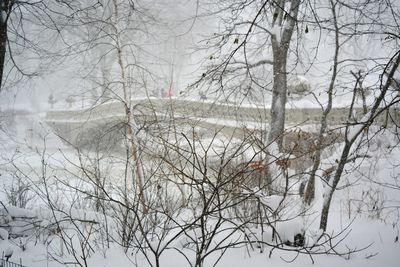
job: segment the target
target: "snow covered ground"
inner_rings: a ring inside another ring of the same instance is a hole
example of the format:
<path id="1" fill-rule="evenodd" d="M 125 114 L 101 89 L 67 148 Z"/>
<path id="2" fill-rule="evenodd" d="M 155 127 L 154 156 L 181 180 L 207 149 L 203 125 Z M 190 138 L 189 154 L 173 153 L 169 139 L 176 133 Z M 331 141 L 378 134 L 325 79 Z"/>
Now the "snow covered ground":
<path id="1" fill-rule="evenodd" d="M 141 253 L 130 247 L 126 252 L 118 243 L 118 235 L 113 235 L 119 227 L 111 210 L 106 215 L 93 211 L 93 199 L 80 197 L 94 184 L 78 178 L 82 173 L 75 165 L 79 165 L 80 159 L 74 150 L 65 145 L 47 129 L 42 129 L 40 135 L 27 137 L 28 127 L 17 119 L 15 135 L 11 137 L 1 132 L 1 159 L 0 166 L 1 182 L 0 199 L 4 205 L 0 205 L 1 223 L 0 253 L 12 249 L 11 261 L 20 262 L 26 267 L 53 266 L 77 266 L 76 262 L 89 266 L 149 266 L 156 263 L 149 249 L 148 259 Z M 305 216 L 276 224 L 276 229 L 282 239 L 293 241 L 293 236 L 301 229 L 305 230 L 306 236 L 305 243 L 310 252 L 286 245 L 275 247 L 246 242 L 244 232 L 251 230 L 255 240 L 271 242 L 271 230 L 267 229 L 264 233 L 255 228 L 229 233 L 232 226 L 227 220 L 221 224 L 210 246 L 214 247 L 227 235 L 225 243 L 236 242 L 233 248 L 216 250 L 205 258 L 204 266 L 212 266 L 217 262 L 217 266 L 287 266 L 289 261 L 296 266 L 398 266 L 400 259 L 399 227 L 400 213 L 400 149 L 396 135 L 388 130 L 377 135 L 369 145 L 367 156 L 349 163 L 334 198 L 329 218 L 327 234 L 333 237 L 332 243 L 310 248 L 319 238 L 319 213 L 322 205 L 323 181 L 317 180 L 318 193 L 312 207 Z M 189 229 L 177 238 L 173 238 L 179 229 L 174 228 L 163 236 L 157 236 L 148 244 L 168 247 L 160 255 L 159 266 L 184 267 L 195 263 L 196 245 L 193 240 L 201 241 L 201 228 Z M 115 160 L 107 162 L 115 164 L 113 168 L 108 168 L 110 192 L 117 192 L 124 180 L 114 178 L 121 175 L 121 165 Z M 190 211 L 176 209 L 171 217 L 178 222 L 169 221 L 169 225 L 187 225 L 182 223 L 192 222 L 196 209 Z M 26 209 L 21 209 L 11 206 L 11 197 L 18 205 L 20 199 L 12 198 L 18 188 L 26 188 Z M 336 144 L 330 157 L 324 159 L 322 170 L 332 166 L 340 155 L 341 145 Z M 114 239 L 105 244 L 103 227 L 106 221 Z M 271 207 L 281 205 L 279 200 L 258 196 Z M 297 208 L 297 195 L 287 199 L 288 210 Z M 209 216 L 207 228 L 217 225 L 217 217 Z M 49 196 L 59 210 L 52 210 L 45 196 Z M 74 247 L 68 247 L 59 237 L 67 239 Z M 34 117 L 36 127 L 42 127 L 38 117 Z M 45 188 L 43 183 L 47 183 L 48 194 L 44 193 Z M 107 167 L 102 166 L 100 171 L 106 171 Z M 366 146 L 359 151 L 367 152 Z M 317 241 L 322 243 L 326 236 Z M 167 187 L 165 191 L 175 189 Z M 174 240 L 167 245 L 167 240 Z M 9 232 L 12 236 L 6 239 Z M 59 228 L 63 231 L 61 236 Z"/>

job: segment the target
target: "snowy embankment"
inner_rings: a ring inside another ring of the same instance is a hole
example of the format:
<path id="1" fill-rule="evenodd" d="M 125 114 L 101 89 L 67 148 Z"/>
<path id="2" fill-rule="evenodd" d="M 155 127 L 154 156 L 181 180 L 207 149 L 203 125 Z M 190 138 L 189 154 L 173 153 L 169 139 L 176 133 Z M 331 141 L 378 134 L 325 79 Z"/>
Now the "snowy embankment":
<path id="1" fill-rule="evenodd" d="M 248 227 L 234 217 L 238 214 L 251 214 L 252 208 L 240 208 L 233 215 L 228 207 L 226 214 L 210 204 L 206 213 L 202 213 L 202 201 L 196 190 L 213 190 L 213 181 L 199 180 L 209 183 L 205 186 L 194 178 L 191 189 L 166 181 L 161 188 L 157 187 L 149 197 L 155 201 L 163 200 L 162 194 L 170 195 L 165 199 L 173 204 L 182 190 L 195 196 L 185 209 L 179 206 L 171 210 L 161 204 L 146 218 L 130 214 L 133 223 L 135 218 L 142 220 L 149 234 L 147 241 L 138 228 L 134 228 L 133 239 L 137 238 L 126 251 L 121 245 L 121 216 L 124 210 L 118 201 L 123 201 L 120 194 L 124 187 L 120 166 L 117 159 L 106 161 L 107 165 L 117 162 L 118 168 L 110 168 L 106 184 L 108 195 L 100 195 L 104 200 L 113 199 L 107 205 L 106 211 L 95 211 L 96 201 L 94 184 L 74 165 L 80 162 L 73 150 L 66 153 L 56 147 L 47 147 L 48 154 L 39 143 L 42 154 L 19 145 L 19 152 L 15 154 L 15 146 L 6 146 L 11 150 L 4 153 L 1 168 L 2 182 L 0 214 L 0 251 L 13 250 L 12 261 L 17 262 L 21 259 L 23 264 L 29 267 L 48 266 L 63 266 L 67 263 L 87 261 L 87 266 L 147 266 L 155 262 L 154 251 L 160 251 L 159 260 L 160 266 L 183 267 L 194 263 L 198 255 L 204 258 L 204 266 L 211 266 L 218 261 L 218 266 L 287 266 L 286 261 L 293 261 L 298 266 L 331 266 L 397 266 L 400 259 L 398 238 L 400 197 L 399 179 L 400 149 L 397 145 L 397 136 L 387 131 L 377 136 L 369 145 L 368 152 L 365 147 L 358 152 L 367 154 L 347 164 L 346 171 L 338 190 L 334 195 L 327 233 L 333 239 L 324 245 L 327 235 L 320 237 L 319 220 L 325 181 L 317 178 L 317 195 L 312 207 L 306 211 L 304 216 L 297 216 L 302 208 L 298 195 L 290 195 L 285 199 L 280 196 L 265 196 L 255 189 L 245 192 L 245 196 L 259 201 L 267 208 L 265 220 L 271 220 L 282 245 L 276 246 L 270 227 Z M 222 146 L 225 142 L 217 140 L 218 147 L 209 150 L 213 152 L 207 155 L 201 150 L 211 146 L 212 140 L 192 148 L 198 150 L 198 157 L 216 157 L 225 151 Z M 319 176 L 323 177 L 323 171 L 334 165 L 339 155 L 341 144 L 336 144 L 330 156 L 324 159 Z M 284 244 L 296 242 L 295 235 L 304 231 L 306 250 Z M 26 198 L 25 208 L 17 208 L 11 205 L 11 201 L 21 204 L 20 200 L 13 198 L 13 194 Z M 20 194 L 17 189 L 24 184 L 28 185 L 29 195 Z M 14 156 L 13 165 L 6 161 L 4 156 Z M 227 206 L 235 202 L 221 195 Z M 200 245 L 206 240 L 210 241 L 204 251 Z M 281 207 L 277 221 L 273 212 Z M 93 167 L 93 163 L 87 162 L 83 166 Z M 179 173 L 171 174 L 177 181 Z M 201 174 L 203 169 L 197 168 L 196 173 Z M 25 168 L 31 171 L 23 175 Z M 133 204 L 134 196 L 128 196 Z M 292 193 L 296 191 L 293 185 Z M 46 164 L 44 169 L 43 158 Z M 14 169 L 20 167 L 20 171 Z"/>

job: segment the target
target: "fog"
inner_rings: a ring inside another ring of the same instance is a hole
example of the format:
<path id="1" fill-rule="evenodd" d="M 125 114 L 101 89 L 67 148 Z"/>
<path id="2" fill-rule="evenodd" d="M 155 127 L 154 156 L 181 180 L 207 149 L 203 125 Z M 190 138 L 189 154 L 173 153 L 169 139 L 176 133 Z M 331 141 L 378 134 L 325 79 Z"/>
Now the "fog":
<path id="1" fill-rule="evenodd" d="M 48 29 L 42 31 L 39 26 L 26 23 L 23 27 L 27 37 L 32 39 L 44 50 L 61 54 L 56 57 L 46 54 L 38 54 L 36 50 L 15 48 L 12 59 L 8 56 L 5 68 L 8 74 L 1 93 L 0 104 L 3 109 L 17 108 L 40 112 L 44 112 L 49 108 L 48 99 L 50 93 L 54 95 L 59 105 L 70 95 L 74 96 L 77 102 L 88 102 L 92 96 L 90 92 L 94 86 L 93 80 L 101 68 L 96 51 L 83 51 L 78 54 L 70 53 L 65 54 L 65 39 L 71 43 L 80 41 L 76 38 L 78 29 L 64 31 L 60 36 L 54 37 L 54 33 Z M 194 81 L 201 76 L 201 66 L 204 56 L 204 52 L 199 50 L 200 43 L 215 30 L 215 19 L 211 16 L 199 16 L 201 11 L 196 8 L 196 1 L 179 0 L 181 1 L 146 1 L 140 8 L 150 11 L 155 20 L 149 25 L 142 25 L 144 33 L 138 39 L 134 39 L 134 45 L 139 48 L 134 55 L 136 62 L 145 68 L 153 75 L 151 86 L 147 90 L 153 95 L 162 94 L 171 87 L 175 96 L 180 94 Z M 112 72 L 116 69 L 115 60 L 112 58 L 105 62 L 107 71 Z M 143 96 L 143 91 L 138 90 L 135 96 Z M 23 76 L 14 66 L 14 62 L 24 74 Z M 15 39 L 16 45 L 21 42 Z"/>

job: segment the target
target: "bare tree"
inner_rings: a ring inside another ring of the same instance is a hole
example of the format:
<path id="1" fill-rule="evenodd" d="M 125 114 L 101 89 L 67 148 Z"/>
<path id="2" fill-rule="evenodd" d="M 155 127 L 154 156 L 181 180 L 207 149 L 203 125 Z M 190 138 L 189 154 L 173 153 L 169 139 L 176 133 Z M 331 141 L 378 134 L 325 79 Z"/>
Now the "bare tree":
<path id="1" fill-rule="evenodd" d="M 144 191 L 145 181 L 145 175 L 141 155 L 141 147 L 138 135 L 140 130 L 136 116 L 137 112 L 131 102 L 134 98 L 145 93 L 147 80 L 151 80 L 152 74 L 139 59 L 141 53 L 146 53 L 140 44 L 149 35 L 148 28 L 155 20 L 150 11 L 146 9 L 145 5 L 134 5 L 131 1 L 105 0 L 101 2 L 101 12 L 91 13 L 86 13 L 78 17 L 78 22 L 85 25 L 85 27 L 75 29 L 72 33 L 79 41 L 81 45 L 76 48 L 78 52 L 87 54 L 89 58 L 89 71 L 85 71 L 83 78 L 86 79 L 97 75 L 97 66 L 100 66 L 101 74 L 99 85 L 101 89 L 100 97 L 104 102 L 112 100 L 118 101 L 122 104 L 125 117 L 124 125 L 126 142 L 129 152 L 128 158 L 135 166 L 131 173 L 132 182 L 136 187 L 143 210 L 147 210 L 146 195 Z M 81 29 L 90 34 L 82 34 Z"/>
<path id="2" fill-rule="evenodd" d="M 8 30 L 7 25 L 8 21 L 12 8 L 13 1 L 2 1 L 0 7 L 1 11 L 0 20 L 0 64 L 1 68 L 0 73 L 0 89 L 3 79 L 4 65 L 6 52 L 7 50 Z"/>
<path id="3" fill-rule="evenodd" d="M 288 73 L 287 66 L 293 34 L 296 30 L 301 1 L 249 1 L 221 1 L 216 5 L 222 15 L 227 17 L 223 21 L 226 28 L 221 32 L 215 33 L 207 43 L 211 55 L 208 59 L 212 62 L 200 81 L 207 82 L 216 86 L 209 91 L 219 91 L 224 97 L 229 98 L 232 94 L 237 98 L 237 102 L 241 102 L 240 97 L 251 99 L 251 95 L 258 90 L 262 92 L 255 95 L 263 96 L 267 90 L 272 90 L 271 111 L 271 118 L 267 141 L 269 143 L 276 142 L 281 150 L 285 121 L 285 109 L 287 94 L 287 87 Z M 272 87 L 270 89 L 269 72 L 272 72 Z"/>
<path id="4" fill-rule="evenodd" d="M 318 138 L 316 142 L 317 147 L 313 153 L 314 162 L 310 173 L 304 196 L 305 202 L 310 206 L 315 194 L 315 179 L 322 163 L 323 141 L 324 135 L 329 134 L 328 125 L 329 117 L 333 102 L 339 86 L 347 88 L 348 81 L 355 77 L 356 83 L 354 88 L 347 89 L 351 95 L 350 99 L 352 99 L 346 119 L 345 139 L 348 138 L 347 133 L 349 124 L 358 123 L 354 115 L 356 113 L 354 107 L 358 96 L 361 95 L 363 114 L 367 114 L 370 109 L 372 113 L 375 102 L 367 106 L 364 84 L 365 77 L 370 76 L 375 79 L 379 76 L 376 73 L 382 69 L 387 58 L 385 56 L 391 52 L 392 44 L 396 44 L 397 41 L 390 37 L 388 44 L 389 49 L 373 54 L 349 54 L 348 51 L 352 46 L 356 46 L 359 39 L 363 40 L 367 39 L 373 42 L 377 42 L 375 38 L 381 34 L 385 36 L 391 36 L 390 31 L 395 30 L 399 25 L 385 20 L 386 16 L 399 17 L 395 12 L 390 12 L 394 7 L 391 2 L 385 3 L 352 3 L 345 4 L 339 1 L 329 1 L 329 7 L 331 20 L 323 22 L 323 19 L 317 15 L 312 15 L 317 23 L 317 28 L 321 31 L 327 31 L 328 36 L 331 32 L 334 43 L 333 50 L 332 68 L 330 68 L 331 76 L 326 94 L 327 98 L 321 102 L 318 95 L 312 94 L 320 105 L 322 110 L 321 121 Z M 336 171 L 338 166 L 335 165 L 323 172 L 326 177 L 320 177 L 329 181 L 330 173 Z M 359 20 L 352 21 L 346 17 L 351 12 L 357 12 Z M 348 163 L 356 158 L 348 155 L 343 164 Z M 376 21 L 372 21 L 368 14 L 373 14 L 379 19 Z M 363 72 L 360 70 L 354 71 L 355 67 L 366 68 Z M 318 6 L 313 6 L 314 14 L 317 14 Z M 321 223 L 322 228 L 326 230 L 326 223 Z M 376 9 L 376 5 L 382 8 Z M 352 31 L 357 28 L 357 32 Z M 355 157 L 360 157 L 360 155 L 355 155 Z M 375 86 L 369 86 L 370 89 Z M 386 33 L 383 29 L 387 29 Z"/>
<path id="5" fill-rule="evenodd" d="M 368 127 L 373 123 L 377 116 L 399 101 L 397 97 L 396 97 L 389 103 L 382 106 L 383 101 L 390 88 L 393 83 L 392 80 L 400 64 L 400 50 L 390 59 L 383 72 L 387 74 L 386 80 L 382 74 L 379 89 L 380 93 L 374 102 L 369 113 L 366 114 L 361 121 L 355 124 L 348 124 L 345 129 L 345 144 L 340 157 L 337 168 L 329 185 L 329 190 L 325 200 L 321 215 L 320 228 L 325 231 L 327 226 L 330 206 L 331 201 L 334 193 L 342 176 L 346 163 L 348 163 L 350 153 L 353 145 Z M 357 80 L 356 83 L 355 88 L 357 88 L 359 80 Z M 351 116 L 352 107 L 350 108 L 349 117 Z M 353 95 L 355 95 L 356 91 L 355 89 Z"/>
<path id="6" fill-rule="evenodd" d="M 328 124 L 328 116 L 332 108 L 333 96 L 336 79 L 338 72 L 338 61 L 340 46 L 339 31 L 337 19 L 336 9 L 336 5 L 331 1 L 330 3 L 331 7 L 335 38 L 334 36 L 335 44 L 333 62 L 331 80 L 327 92 L 328 98 L 328 102 L 325 109 L 321 103 L 322 112 L 323 112 L 321 119 L 320 125 L 320 129 L 317 141 L 317 147 L 314 156 L 314 162 L 311 170 L 310 177 L 307 183 L 304 194 L 304 200 L 309 206 L 314 198 L 315 192 L 315 179 L 316 173 L 320 166 L 321 162 L 322 144 L 324 136 L 327 130 Z"/>
<path id="7" fill-rule="evenodd" d="M 65 30 L 72 18 L 81 12 L 83 13 L 95 10 L 99 3 L 92 1 L 51 1 L 47 0 L 43 1 L 29 1 L 5 0 L 0 2 L 0 83 L 0 90 L 4 88 L 6 80 L 13 76 L 26 76 L 31 77 L 36 76 L 45 69 L 49 70 L 50 63 L 66 56 L 70 54 L 70 50 L 71 44 L 64 38 Z M 38 39 L 39 31 L 41 35 L 45 35 L 51 38 L 52 46 L 49 43 L 50 39 L 45 41 L 39 38 Z M 32 64 L 24 64 L 29 59 Z M 25 60 L 22 62 L 21 57 Z M 35 68 L 31 67 L 35 64 Z"/>
<path id="8" fill-rule="evenodd" d="M 285 110 L 287 91 L 287 64 L 288 54 L 293 33 L 294 32 L 301 1 L 291 1 L 290 8 L 286 12 L 287 1 L 279 1 L 276 5 L 273 17 L 274 17 L 272 27 L 277 27 L 279 32 L 271 35 L 271 39 L 274 63 L 273 64 L 273 82 L 271 112 L 271 116 L 270 129 L 268 135 L 268 144 L 276 141 L 281 151 L 282 149 L 283 136 L 285 121 Z"/>

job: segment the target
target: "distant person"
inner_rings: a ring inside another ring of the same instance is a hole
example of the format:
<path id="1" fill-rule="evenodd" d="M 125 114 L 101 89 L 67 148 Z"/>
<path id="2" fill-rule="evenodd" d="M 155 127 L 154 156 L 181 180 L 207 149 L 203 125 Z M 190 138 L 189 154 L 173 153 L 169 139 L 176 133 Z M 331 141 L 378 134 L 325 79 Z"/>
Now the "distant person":
<path id="1" fill-rule="evenodd" d="M 165 93 L 165 97 L 168 97 L 169 98 L 173 96 L 173 92 L 172 88 L 169 88 Z"/>

